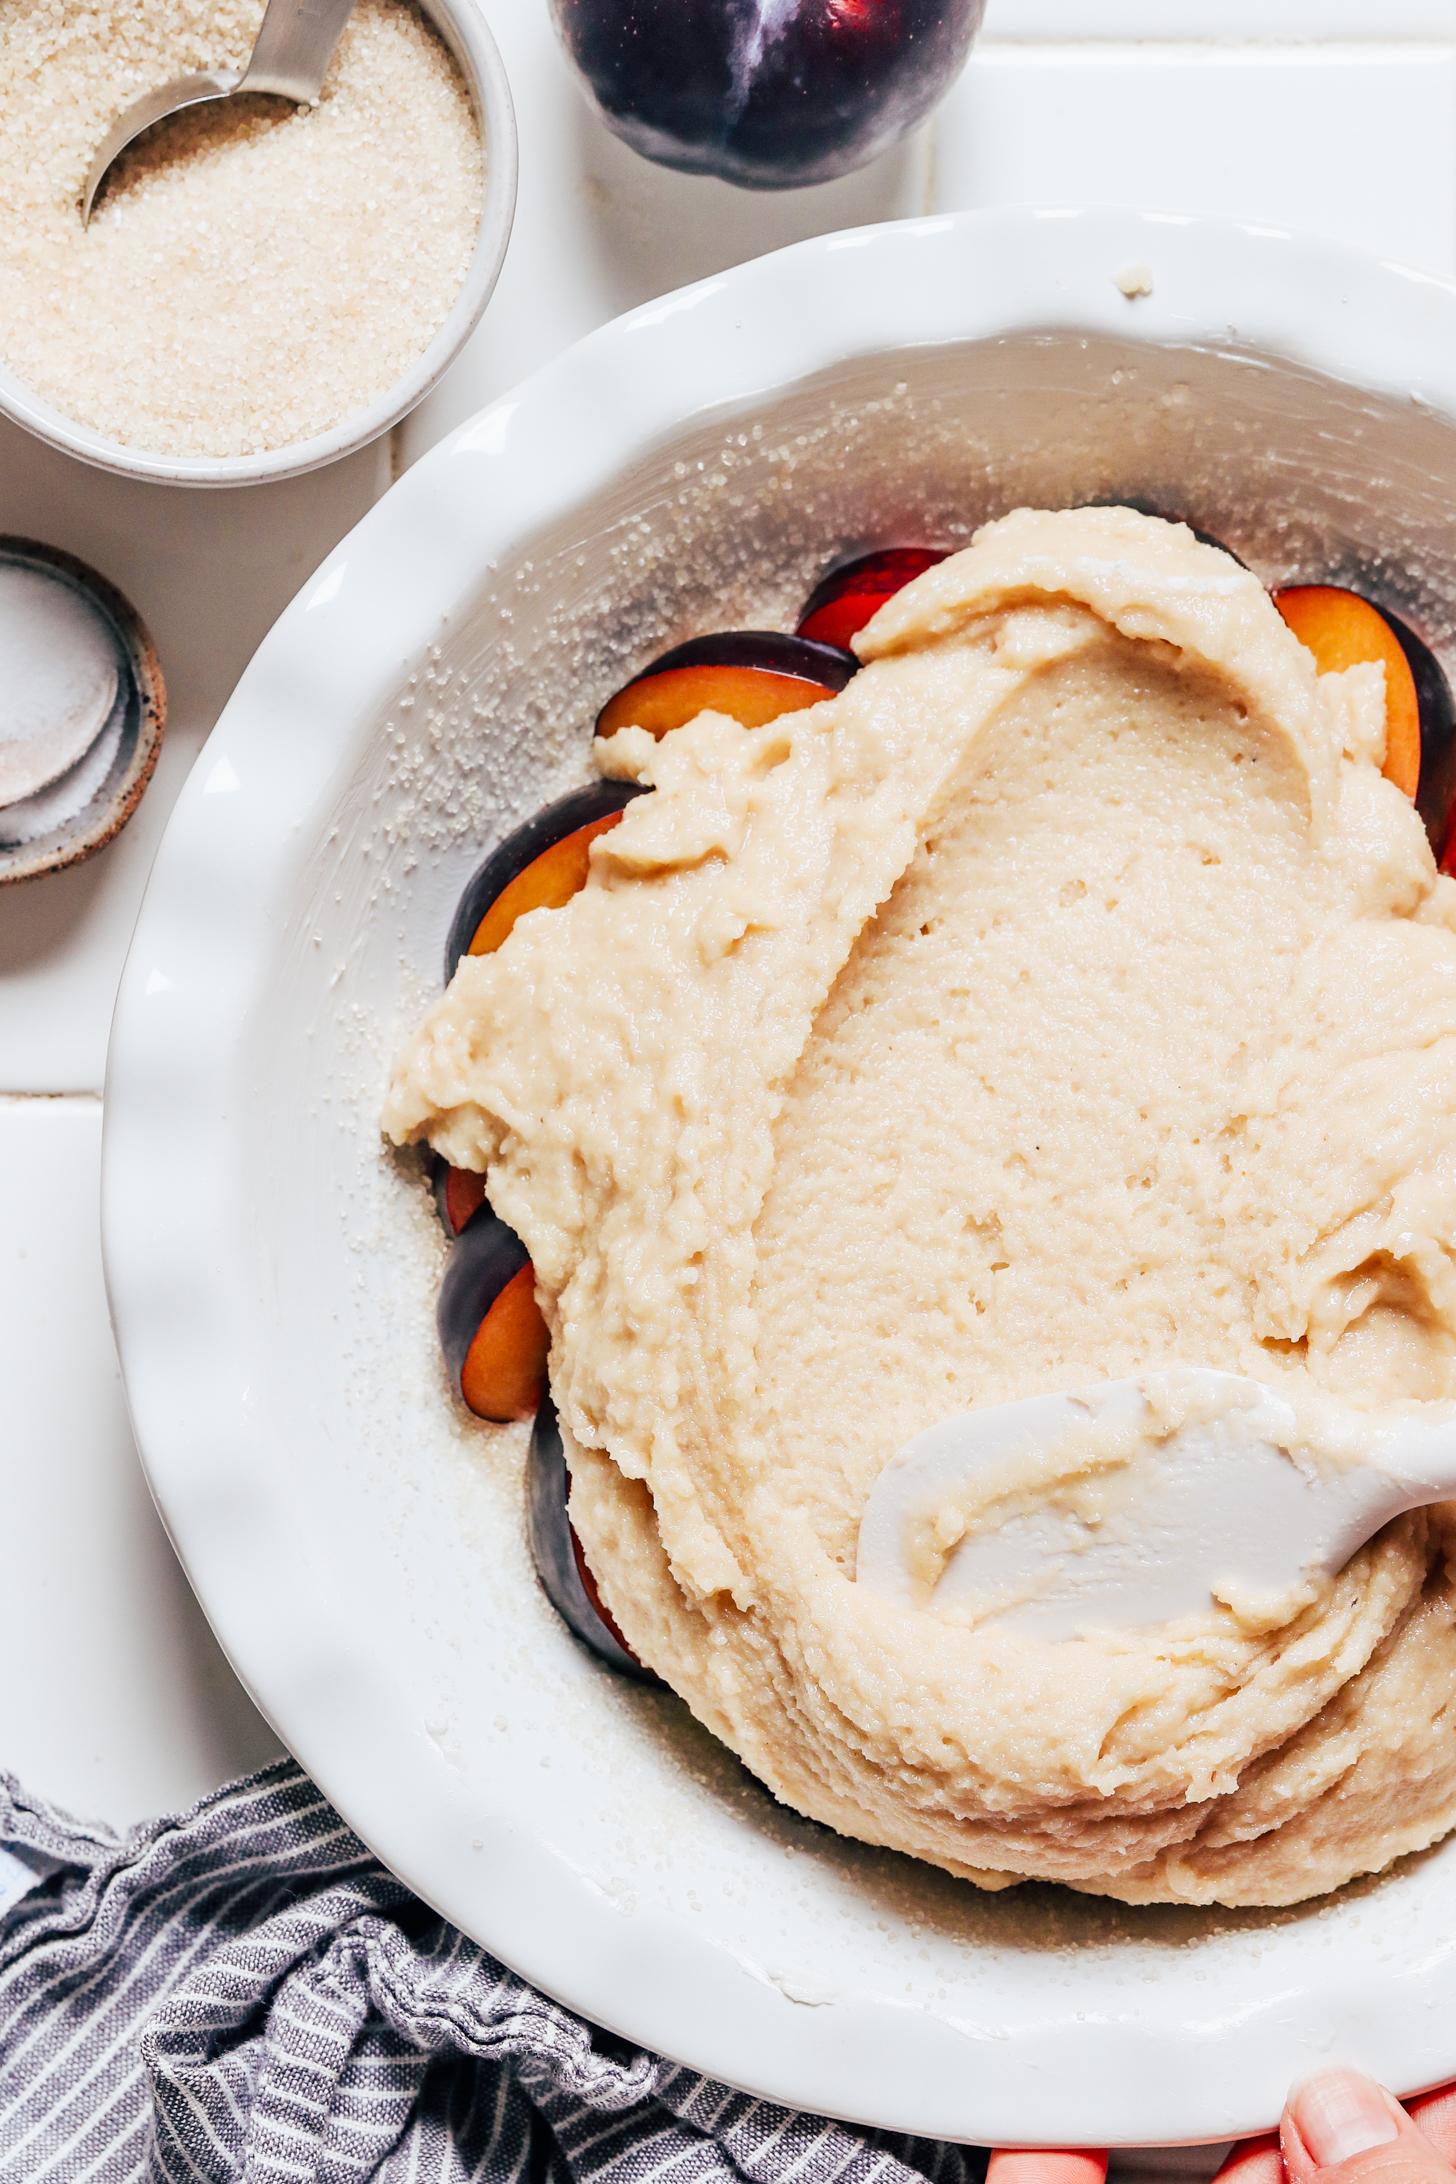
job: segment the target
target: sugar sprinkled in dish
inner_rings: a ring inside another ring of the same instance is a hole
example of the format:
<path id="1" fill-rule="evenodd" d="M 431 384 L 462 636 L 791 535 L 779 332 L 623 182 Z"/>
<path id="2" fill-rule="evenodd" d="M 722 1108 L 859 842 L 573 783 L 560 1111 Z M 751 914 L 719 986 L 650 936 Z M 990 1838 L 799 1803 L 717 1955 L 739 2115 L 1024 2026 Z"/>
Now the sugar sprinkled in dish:
<path id="1" fill-rule="evenodd" d="M 138 95 L 192 69 L 239 69 L 261 21 L 262 0 L 158 0 L 142 10 L 124 0 L 16 0 L 0 14 L 0 204 L 0 355 L 14 373 L 69 418 L 151 453 L 220 457 L 264 453 L 328 430 L 386 391 L 427 347 L 460 291 L 478 228 L 484 154 L 469 95 L 455 63 L 416 9 L 402 0 L 358 0 L 314 110 L 254 99 L 196 111 L 167 125 L 124 155 L 87 230 L 77 204 L 91 157 L 115 117 Z"/>

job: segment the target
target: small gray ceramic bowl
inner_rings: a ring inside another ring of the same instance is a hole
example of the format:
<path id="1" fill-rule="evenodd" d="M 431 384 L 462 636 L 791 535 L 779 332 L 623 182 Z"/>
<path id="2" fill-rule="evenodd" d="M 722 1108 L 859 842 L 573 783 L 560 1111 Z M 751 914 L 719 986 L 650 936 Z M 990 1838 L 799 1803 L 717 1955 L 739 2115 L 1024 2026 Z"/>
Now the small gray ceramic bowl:
<path id="1" fill-rule="evenodd" d="M 132 816 L 152 775 L 165 728 L 166 696 L 164 679 L 151 638 L 132 605 L 108 581 L 75 556 L 28 539 L 0 535 L 0 574 L 8 566 L 27 567 L 53 577 L 82 593 L 106 625 L 118 649 L 118 694 L 113 714 L 97 738 L 63 775 L 20 803 L 0 807 L 0 885 L 40 876 L 83 861 L 114 838 Z"/>

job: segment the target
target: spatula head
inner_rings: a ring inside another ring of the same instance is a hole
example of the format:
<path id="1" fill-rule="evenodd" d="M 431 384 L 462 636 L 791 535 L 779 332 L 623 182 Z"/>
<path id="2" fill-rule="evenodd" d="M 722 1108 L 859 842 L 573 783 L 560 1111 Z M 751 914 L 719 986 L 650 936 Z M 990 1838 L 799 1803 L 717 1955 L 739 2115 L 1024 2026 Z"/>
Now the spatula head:
<path id="1" fill-rule="evenodd" d="M 1357 1434 L 1322 1430 L 1329 1412 L 1294 1405 L 1251 1377 L 1191 1367 L 966 1412 L 922 1432 L 889 1462 L 872 1492 L 859 1531 L 857 1580 L 899 1600 L 961 1617 L 990 1618 L 1044 1638 L 1065 1639 L 1090 1631 L 1140 1628 L 1207 1614 L 1216 1599 L 1255 1616 L 1293 1599 L 1300 1587 L 1332 1574 L 1390 1512 L 1391 1482 L 1360 1459 Z"/>

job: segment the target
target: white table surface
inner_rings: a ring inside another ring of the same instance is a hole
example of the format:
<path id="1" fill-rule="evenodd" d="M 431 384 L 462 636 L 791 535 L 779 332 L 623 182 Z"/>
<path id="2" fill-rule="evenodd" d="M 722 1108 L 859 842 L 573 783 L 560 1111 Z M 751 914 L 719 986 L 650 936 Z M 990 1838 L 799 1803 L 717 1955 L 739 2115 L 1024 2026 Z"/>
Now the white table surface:
<path id="1" fill-rule="evenodd" d="M 97 1236 L 97 1176 L 106 1039 L 115 986 L 154 847 L 179 784 L 253 648 L 298 585 L 405 462 L 572 338 L 636 302 L 800 236 L 907 213 L 1022 202 L 1139 204 L 1161 210 L 1227 213 L 1334 234 L 1443 272 L 1456 272 L 1456 0 L 1120 0 L 994 0 L 966 74 L 921 136 L 864 173 L 813 191 L 756 195 L 652 169 L 607 137 L 569 76 L 539 0 L 487 0 L 515 92 L 521 129 L 521 202 L 506 271 L 479 333 L 449 378 L 392 444 L 294 484 L 215 496 L 126 484 L 71 462 L 0 423 L 0 531 L 34 535 L 82 554 L 118 582 L 152 625 L 173 694 L 167 748 L 141 811 L 119 843 L 80 870 L 0 892 L 0 1384 L 5 1422 L 0 1540 L 0 1764 L 69 1807 L 123 1824 L 198 1795 L 277 1748 L 220 1655 L 172 1557 L 137 1470 L 105 1308 Z"/>

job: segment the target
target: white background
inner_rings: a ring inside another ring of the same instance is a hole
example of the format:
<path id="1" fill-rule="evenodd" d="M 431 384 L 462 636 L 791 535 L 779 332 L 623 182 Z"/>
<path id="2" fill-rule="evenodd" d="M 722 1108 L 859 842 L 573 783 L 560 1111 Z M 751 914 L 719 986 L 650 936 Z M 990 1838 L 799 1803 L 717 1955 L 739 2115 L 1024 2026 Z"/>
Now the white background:
<path id="1" fill-rule="evenodd" d="M 0 1765 L 70 1808 L 120 1825 L 192 1798 L 271 1753 L 275 1742 L 223 1662 L 173 1560 L 135 1464 L 100 1280 L 96 1198 L 105 1048 L 114 990 L 150 859 L 178 786 L 255 644 L 299 584 L 404 463 L 567 341 L 647 297 L 799 236 L 908 213 L 1027 202 L 1135 204 L 1161 210 L 1221 212 L 1333 234 L 1446 273 L 1456 272 L 1456 0 L 994 0 L 968 71 L 922 136 L 863 174 L 814 191 L 765 196 L 667 174 L 641 163 L 601 130 L 555 47 L 542 0 L 492 0 L 488 10 L 513 83 L 521 129 L 520 213 L 504 276 L 478 335 L 446 384 L 390 444 L 294 485 L 212 496 L 127 485 L 65 460 L 0 422 L 0 527 L 72 549 L 117 581 L 153 628 L 173 695 L 167 744 L 155 783 L 126 835 L 86 867 L 0 894 Z"/>

